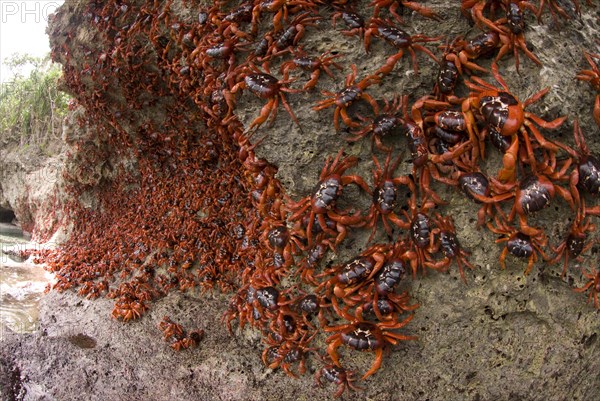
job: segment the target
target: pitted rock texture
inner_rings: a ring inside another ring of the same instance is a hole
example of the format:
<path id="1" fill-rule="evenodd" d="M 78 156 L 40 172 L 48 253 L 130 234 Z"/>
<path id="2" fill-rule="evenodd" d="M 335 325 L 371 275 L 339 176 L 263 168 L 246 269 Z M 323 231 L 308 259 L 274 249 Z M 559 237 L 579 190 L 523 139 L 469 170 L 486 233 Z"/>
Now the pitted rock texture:
<path id="1" fill-rule="evenodd" d="M 539 261 L 529 275 L 524 275 L 526 263 L 508 255 L 506 271 L 498 263 L 502 246 L 487 229 L 475 229 L 477 207 L 454 188 L 435 187 L 448 204 L 438 210 L 454 217 L 460 242 L 470 252 L 475 271 L 467 270 L 465 284 L 454 267 L 449 274 L 429 274 L 414 281 L 411 292 L 419 306 L 414 319 L 403 331 L 419 340 L 403 342 L 387 351 L 381 370 L 361 384 L 363 391 L 343 395 L 346 400 L 600 400 L 600 326 L 599 313 L 568 285 L 582 286 L 578 265 L 562 280 L 559 267 L 546 267 Z M 265 368 L 260 360 L 263 347 L 258 334 L 247 329 L 230 335 L 220 319 L 227 307 L 228 296 L 215 294 L 182 295 L 174 293 L 154 304 L 141 320 L 125 324 L 109 319 L 112 303 L 107 300 L 88 301 L 69 293 L 51 293 L 44 299 L 40 332 L 17 336 L 4 331 L 0 359 L 6 363 L 0 373 L 2 399 L 45 400 L 305 400 L 331 397 L 336 387 L 317 388 L 311 375 L 320 365 L 314 357 L 307 363 L 308 373 L 297 380 Z M 529 110 L 549 120 L 566 114 L 570 120 L 559 129 L 545 132 L 549 137 L 572 144 L 572 120 L 578 116 L 592 152 L 600 152 L 599 130 L 590 117 L 594 94 L 587 84 L 574 80 L 575 73 L 586 66 L 581 49 L 599 49 L 594 41 L 599 35 L 598 6 L 582 7 L 582 15 L 557 27 L 547 15 L 544 26 L 528 18 L 527 42 L 545 66 L 539 68 L 522 54 L 518 73 L 510 56 L 500 62 L 501 73 L 512 90 L 522 101 L 547 86 L 551 92 Z M 318 90 L 286 96 L 302 127 L 302 132 L 281 108 L 273 127 L 262 126 L 252 140 L 262 139 L 256 153 L 278 167 L 278 176 L 290 196 L 296 200 L 311 193 L 327 156 L 335 155 L 341 147 L 361 160 L 350 172 L 372 180 L 371 144 L 368 138 L 349 146 L 343 138 L 347 132 L 334 132 L 332 108 L 317 112 L 310 108 L 324 98 Z M 334 92 L 340 89 L 352 63 L 357 65 L 359 79 L 384 62 L 392 50 L 389 45 L 375 38 L 367 56 L 360 40 L 336 33 L 327 19 L 308 29 L 302 44 L 318 53 L 333 49 L 344 55 L 339 61 L 346 67 L 334 80 L 322 73 L 318 87 Z M 409 94 L 413 100 L 430 92 L 437 69 L 431 60 L 419 53 L 420 74 L 415 74 L 407 54 L 380 84 L 367 88 L 376 99 L 391 99 L 394 94 Z M 433 36 L 475 35 L 478 31 L 469 27 L 456 2 L 427 1 L 443 18 L 438 23 L 413 14 L 405 15 L 407 30 Z M 162 340 L 157 325 L 165 314 L 187 327 L 204 328 L 206 337 L 198 349 L 175 353 Z M 570 212 L 565 202 L 557 198 L 551 207 L 534 216 L 555 245 L 570 225 Z M 366 248 L 367 231 L 351 235 L 328 261 L 334 264 L 347 260 Z M 238 99 L 236 115 L 249 125 L 265 102 L 246 90 Z M 343 365 L 364 372 L 369 368 L 375 355 L 339 348 Z M 341 206 L 369 207 L 370 199 L 351 187 L 344 194 Z M 407 155 L 397 173 L 406 175 L 411 169 L 404 137 L 390 140 L 397 153 Z M 69 13 L 53 23 L 55 32 L 68 32 L 78 19 Z M 70 338 L 84 334 L 97 342 L 94 348 L 79 348 Z M 486 167 L 498 167 L 499 153 L 491 148 Z M 596 246 L 586 256 L 586 263 L 598 264 Z M 360 103 L 353 111 L 365 114 L 370 110 Z M 326 334 L 315 340 L 323 347 Z M 101 176 L 110 175 L 99 166 Z"/>

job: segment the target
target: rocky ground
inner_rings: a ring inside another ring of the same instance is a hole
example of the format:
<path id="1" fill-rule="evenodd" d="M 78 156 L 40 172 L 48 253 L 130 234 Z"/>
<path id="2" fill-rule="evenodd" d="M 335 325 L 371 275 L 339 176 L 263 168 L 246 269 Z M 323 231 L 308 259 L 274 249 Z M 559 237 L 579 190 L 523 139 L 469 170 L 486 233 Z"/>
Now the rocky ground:
<path id="1" fill-rule="evenodd" d="M 2 400 L 157 400 L 302 400 L 331 398 L 334 388 L 317 388 L 311 377 L 315 364 L 308 364 L 308 374 L 297 380 L 265 368 L 260 360 L 261 343 L 252 332 L 229 334 L 220 319 L 227 303 L 226 296 L 206 295 L 201 298 L 173 294 L 155 304 L 142 320 L 124 324 L 108 318 L 113 306 L 110 300 L 89 301 L 72 294 L 49 293 L 42 301 L 40 330 L 30 335 L 15 335 L 4 329 L 0 357 L 0 394 Z M 419 281 L 414 293 L 421 306 L 408 331 L 420 338 L 391 349 L 380 372 L 360 385 L 365 391 L 343 395 L 346 400 L 591 400 L 598 397 L 598 315 L 559 280 L 541 277 L 525 279 L 519 272 L 498 273 L 496 268 L 480 268 L 467 285 L 453 277 L 428 277 Z M 176 353 L 163 341 L 157 325 L 165 314 L 188 329 L 201 328 L 207 333 L 199 348 Z M 363 368 L 371 363 L 372 354 L 343 351 L 344 360 L 351 365 Z"/>
<path id="2" fill-rule="evenodd" d="M 404 333 L 419 336 L 417 341 L 406 341 L 390 349 L 379 372 L 359 385 L 365 390 L 342 396 L 349 400 L 600 400 L 600 314 L 571 288 L 582 284 L 579 266 L 572 268 L 565 279 L 560 278 L 560 268 L 537 263 L 530 275 L 524 275 L 525 262 L 507 256 L 507 270 L 501 270 L 498 261 L 502 247 L 494 243 L 496 237 L 487 230 L 475 229 L 477 206 L 452 188 L 436 187 L 449 204 L 438 211 L 454 216 L 461 244 L 470 251 L 475 270 L 466 272 L 467 283 L 462 282 L 455 268 L 448 274 L 431 274 L 415 281 L 410 291 L 420 306 Z M 4 330 L 0 350 L 0 393 L 2 400 L 292 400 L 331 398 L 335 387 L 317 388 L 311 375 L 320 366 L 313 358 L 307 365 L 308 373 L 297 380 L 265 368 L 259 358 L 263 346 L 257 334 L 247 330 L 230 334 L 220 320 L 229 302 L 226 294 L 172 294 L 156 303 L 140 320 L 124 324 L 109 318 L 114 303 L 105 299 L 90 301 L 69 293 L 50 293 L 43 299 L 39 332 L 19 336 Z M 530 110 L 549 120 L 565 114 L 570 118 L 559 130 L 548 132 L 549 137 L 572 143 L 572 120 L 578 116 L 593 152 L 600 153 L 599 130 L 590 117 L 594 94 L 588 85 L 574 80 L 575 73 L 586 66 L 581 49 L 598 49 L 599 9 L 584 6 L 582 16 L 558 28 L 547 15 L 543 26 L 530 19 L 526 39 L 545 66 L 539 68 L 521 54 L 520 75 L 515 69 L 512 57 L 500 62 L 501 71 L 513 93 L 523 99 L 548 86 L 551 93 Z M 256 153 L 278 166 L 278 177 L 295 200 L 309 193 L 317 181 L 326 156 L 336 153 L 342 146 L 362 160 L 352 172 L 369 179 L 373 166 L 368 139 L 351 146 L 343 140 L 344 132 L 336 133 L 332 123 L 332 108 L 317 113 L 310 108 L 324 97 L 318 91 L 288 96 L 291 107 L 299 118 L 301 132 L 282 108 L 273 128 L 259 130 L 255 138 L 264 138 Z M 360 78 L 385 61 L 388 46 L 375 38 L 369 58 L 357 38 L 335 34 L 325 20 L 318 27 L 309 28 L 304 47 L 320 52 L 334 48 L 343 54 L 343 66 L 356 63 Z M 430 92 L 437 67 L 424 56 L 419 55 L 420 75 L 415 75 L 406 56 L 381 84 L 368 88 L 373 97 L 390 99 L 395 93 L 410 94 L 412 100 Z M 426 3 L 441 13 L 443 20 L 439 24 L 415 15 L 406 16 L 411 30 L 429 35 L 476 35 L 462 18 L 458 6 L 440 0 Z M 176 353 L 163 342 L 157 324 L 166 315 L 187 328 L 203 328 L 207 335 L 197 349 Z M 534 218 L 556 245 L 569 225 L 571 216 L 567 205 L 559 199 Z M 238 116 L 247 123 L 253 120 L 263 102 L 248 92 L 239 97 Z M 371 365 L 374 355 L 341 348 L 344 365 L 364 372 Z M 364 247 L 365 235 L 353 235 L 345 243 L 334 260 L 342 261 Z M 349 71 L 347 67 L 333 79 L 322 75 L 320 87 L 337 91 Z M 349 189 L 344 195 L 346 203 L 365 207 L 370 199 Z M 404 138 L 388 142 L 408 159 Z M 598 264 L 597 247 L 587 253 L 586 263 Z M 411 163 L 402 163 L 398 173 L 410 172 Z M 490 149 L 490 169 L 499 160 Z M 324 344 L 324 335 L 316 343 Z"/>

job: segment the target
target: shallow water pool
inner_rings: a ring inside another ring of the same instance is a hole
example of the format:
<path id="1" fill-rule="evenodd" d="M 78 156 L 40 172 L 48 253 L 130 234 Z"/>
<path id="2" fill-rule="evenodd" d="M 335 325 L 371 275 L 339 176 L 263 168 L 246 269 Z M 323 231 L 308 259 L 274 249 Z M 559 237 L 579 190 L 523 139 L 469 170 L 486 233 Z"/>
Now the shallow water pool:
<path id="1" fill-rule="evenodd" d="M 19 333 L 26 333 L 35 331 L 38 327 L 39 309 L 39 302 L 46 286 L 52 280 L 52 275 L 41 267 L 28 262 L 19 261 L 4 252 L 11 250 L 23 250 L 32 246 L 17 227 L 3 224 L 0 227 L 0 321 L 12 330 Z"/>

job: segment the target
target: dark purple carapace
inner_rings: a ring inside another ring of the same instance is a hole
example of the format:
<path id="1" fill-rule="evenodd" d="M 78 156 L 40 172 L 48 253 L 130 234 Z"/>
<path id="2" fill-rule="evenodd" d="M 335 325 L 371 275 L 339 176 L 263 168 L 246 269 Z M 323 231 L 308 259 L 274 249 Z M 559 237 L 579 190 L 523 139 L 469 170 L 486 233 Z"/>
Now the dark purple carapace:
<path id="1" fill-rule="evenodd" d="M 341 272 L 336 277 L 336 282 L 347 285 L 351 285 L 367 278 L 372 272 L 376 262 L 371 257 L 359 256 L 344 265 Z"/>
<path id="2" fill-rule="evenodd" d="M 343 343 L 357 350 L 375 350 L 383 347 L 383 342 L 373 334 L 374 324 L 363 322 L 357 324 L 354 330 L 342 334 L 341 339 Z"/>
<path id="3" fill-rule="evenodd" d="M 449 231 L 443 230 L 440 233 L 440 248 L 445 257 L 454 258 L 459 255 L 460 245 L 457 238 L 455 234 Z"/>
<path id="4" fill-rule="evenodd" d="M 338 177 L 332 176 L 320 183 L 318 188 L 313 196 L 313 206 L 316 211 L 320 213 L 332 209 L 335 205 L 335 203 L 341 194 L 342 190 L 342 185 Z"/>
<path id="5" fill-rule="evenodd" d="M 426 214 L 418 212 L 411 222 L 411 237 L 413 241 L 418 247 L 422 249 L 427 247 L 430 241 L 431 227 L 431 220 Z"/>
<path id="6" fill-rule="evenodd" d="M 511 32 L 516 35 L 517 35 L 523 32 L 525 28 L 525 21 L 522 12 L 517 3 L 510 2 L 509 6 L 506 13 L 507 23 Z"/>
<path id="7" fill-rule="evenodd" d="M 406 32 L 396 27 L 383 25 L 384 26 L 378 26 L 378 34 L 389 43 L 395 47 L 399 49 L 404 49 L 410 47 L 412 44 L 411 36 Z"/>
<path id="8" fill-rule="evenodd" d="M 588 155 L 578 166 L 578 170 L 579 176 L 578 186 L 583 189 L 587 192 L 592 195 L 600 195 L 600 161 L 596 157 L 592 155 Z"/>
<path id="9" fill-rule="evenodd" d="M 261 98 L 268 98 L 272 97 L 276 94 L 280 87 L 277 79 L 271 75 L 262 73 L 255 74 L 250 74 L 245 77 L 245 82 L 248 88 L 257 96 Z"/>
<path id="10" fill-rule="evenodd" d="M 337 94 L 336 100 L 335 104 L 341 107 L 346 107 L 348 106 L 361 97 L 362 93 L 362 89 L 355 85 L 345 88 Z"/>
<path id="11" fill-rule="evenodd" d="M 393 212 L 397 205 L 397 199 L 398 189 L 391 180 L 386 180 L 373 191 L 373 203 L 375 204 L 382 214 L 388 214 Z"/>
<path id="12" fill-rule="evenodd" d="M 373 121 L 373 135 L 379 136 L 381 138 L 389 135 L 394 129 L 398 127 L 400 122 L 399 118 L 389 114 L 379 114 Z"/>
<path id="13" fill-rule="evenodd" d="M 349 29 L 357 29 L 362 28 L 365 26 L 365 22 L 363 17 L 358 14 L 351 12 L 347 11 L 343 11 L 342 13 L 341 11 L 341 17 L 344 22 Z"/>
<path id="14" fill-rule="evenodd" d="M 381 295 L 385 295 L 394 291 L 399 282 L 404 278 L 407 272 L 406 264 L 401 259 L 395 259 L 390 262 L 385 264 L 377 274 L 375 278 L 375 290 Z"/>
<path id="15" fill-rule="evenodd" d="M 476 202 L 480 202 L 474 198 L 473 195 L 474 194 L 481 196 L 489 196 L 489 182 L 486 176 L 478 171 L 473 173 L 466 173 L 461 175 L 458 180 L 459 185 L 468 198 Z"/>
<path id="16" fill-rule="evenodd" d="M 455 63 L 452 61 L 445 60 L 441 63 L 436 80 L 438 89 L 441 93 L 445 95 L 449 95 L 453 93 L 458 77 L 459 73 Z"/>
<path id="17" fill-rule="evenodd" d="M 513 255 L 520 258 L 526 258 L 530 257 L 534 253 L 534 249 L 531 242 L 531 238 L 527 235 L 520 232 L 517 232 L 512 238 L 508 240 L 506 246 L 509 252 Z"/>
<path id="18" fill-rule="evenodd" d="M 272 310 L 277 308 L 278 306 L 279 291 L 275 288 L 271 286 L 256 290 L 256 298 L 261 305 L 265 308 Z"/>
<path id="19" fill-rule="evenodd" d="M 311 315 L 317 313 L 319 309 L 319 304 L 317 296 L 313 294 L 309 294 L 304 297 L 299 301 L 297 305 L 300 310 L 307 315 Z"/>
<path id="20" fill-rule="evenodd" d="M 267 235 L 268 240 L 270 245 L 274 248 L 280 249 L 284 248 L 287 243 L 289 239 L 289 232 L 286 226 L 277 226 L 270 230 Z"/>
<path id="21" fill-rule="evenodd" d="M 514 106 L 519 104 L 516 98 L 511 94 L 507 92 L 499 92 L 494 96 L 481 96 L 480 101 L 479 108 L 482 115 L 487 124 L 494 129 L 500 132 L 502 129 L 509 115 L 509 107 Z"/>
<path id="22" fill-rule="evenodd" d="M 525 214 L 534 213 L 543 209 L 549 205 L 552 196 L 545 186 L 541 185 L 537 177 L 533 176 L 526 176 L 521 182 L 519 187 L 520 193 L 519 201 L 521 202 L 522 209 Z"/>

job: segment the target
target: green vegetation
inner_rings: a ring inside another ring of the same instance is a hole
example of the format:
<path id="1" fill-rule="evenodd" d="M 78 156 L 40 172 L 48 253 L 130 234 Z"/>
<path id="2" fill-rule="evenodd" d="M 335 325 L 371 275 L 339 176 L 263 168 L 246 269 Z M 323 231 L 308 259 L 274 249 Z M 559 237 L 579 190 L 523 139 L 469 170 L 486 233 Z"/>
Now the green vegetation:
<path id="1" fill-rule="evenodd" d="M 61 66 L 51 62 L 49 56 L 43 58 L 15 54 L 4 60 L 4 64 L 10 69 L 13 75 L 12 81 L 2 83 L 0 87 L 0 143 L 17 142 L 22 146 L 35 145 L 43 149 L 50 140 L 59 137 L 62 120 L 67 111 L 69 96 L 58 89 L 61 72 Z"/>

